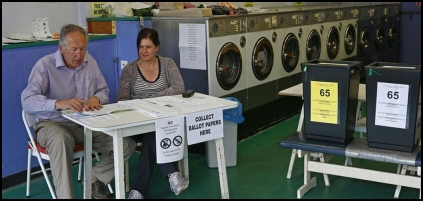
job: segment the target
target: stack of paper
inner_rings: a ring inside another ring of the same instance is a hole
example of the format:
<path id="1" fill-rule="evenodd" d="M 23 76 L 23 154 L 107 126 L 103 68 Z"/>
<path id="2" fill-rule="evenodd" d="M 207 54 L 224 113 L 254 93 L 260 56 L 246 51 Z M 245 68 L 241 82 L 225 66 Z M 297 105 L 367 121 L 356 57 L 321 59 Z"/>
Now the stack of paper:
<path id="1" fill-rule="evenodd" d="M 148 115 L 154 116 L 155 117 L 159 117 L 166 116 L 174 114 L 178 114 L 178 111 L 170 108 L 167 106 L 162 105 L 147 101 L 148 100 L 137 99 L 133 99 L 135 100 L 119 101 L 120 104 L 129 106 L 130 107 L 135 108 L 140 111 Z"/>

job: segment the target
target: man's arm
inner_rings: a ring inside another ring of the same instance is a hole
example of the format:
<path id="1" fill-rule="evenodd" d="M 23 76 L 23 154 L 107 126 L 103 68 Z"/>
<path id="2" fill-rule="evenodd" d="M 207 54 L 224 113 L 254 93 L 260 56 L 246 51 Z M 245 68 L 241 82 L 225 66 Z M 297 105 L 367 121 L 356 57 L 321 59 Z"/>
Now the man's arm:
<path id="1" fill-rule="evenodd" d="M 53 100 L 49 99 L 44 95 L 46 89 L 47 91 L 49 83 L 48 80 L 48 73 L 40 66 L 38 61 L 32 70 L 30 75 L 28 79 L 28 84 L 21 94 L 21 102 L 24 110 L 28 112 L 47 111 L 56 111 L 55 104 L 57 100 Z"/>

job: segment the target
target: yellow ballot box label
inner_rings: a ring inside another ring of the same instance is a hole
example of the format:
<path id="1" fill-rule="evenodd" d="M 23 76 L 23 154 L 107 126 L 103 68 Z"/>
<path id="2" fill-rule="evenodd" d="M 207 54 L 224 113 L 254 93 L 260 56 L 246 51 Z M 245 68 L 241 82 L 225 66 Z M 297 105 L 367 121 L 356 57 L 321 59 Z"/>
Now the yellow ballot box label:
<path id="1" fill-rule="evenodd" d="M 337 82 L 329 82 L 311 81 L 311 103 L 310 108 L 311 116 L 310 121 L 315 122 L 327 123 L 334 124 L 338 124 L 338 101 L 339 103 L 338 96 L 338 89 L 339 87 Z"/>

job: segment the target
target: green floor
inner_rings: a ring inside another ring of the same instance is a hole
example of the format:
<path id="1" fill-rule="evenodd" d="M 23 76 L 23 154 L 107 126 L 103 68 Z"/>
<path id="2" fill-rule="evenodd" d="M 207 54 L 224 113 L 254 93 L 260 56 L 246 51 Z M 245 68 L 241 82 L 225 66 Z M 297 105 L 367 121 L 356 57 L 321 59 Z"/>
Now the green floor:
<path id="1" fill-rule="evenodd" d="M 238 143 L 238 151 L 237 166 L 227 168 L 229 191 L 230 198 L 238 199 L 245 198 L 257 199 L 286 198 L 296 198 L 298 189 L 303 183 L 303 159 L 297 159 L 294 168 L 291 179 L 286 178 L 288 166 L 292 150 L 280 148 L 279 143 L 283 138 L 296 131 L 299 115 L 285 121 Z M 150 198 L 177 199 L 201 198 L 206 199 L 221 199 L 218 171 L 216 168 L 210 169 L 206 163 L 206 157 L 202 155 L 189 154 L 190 185 L 187 190 L 177 197 L 170 190 L 168 181 L 161 178 L 158 168 L 156 169 L 150 190 Z M 322 174 L 312 173 L 317 179 L 317 186 L 304 195 L 304 199 L 339 199 L 354 198 L 393 199 L 396 186 L 341 177 L 329 176 L 331 185 L 325 186 Z M 52 199 L 44 179 L 40 177 L 31 182 L 31 199 Z M 383 169 L 392 172 L 396 172 L 397 166 L 393 164 L 353 159 L 353 165 L 365 168 L 369 167 L 379 170 Z M 26 183 L 2 191 L 2 199 L 12 198 L 25 199 Z M 408 199 L 418 199 L 421 191 L 403 186 L 399 198 Z M 139 152 L 130 158 L 130 174 L 132 179 L 137 174 L 137 167 Z M 82 198 L 83 184 L 76 181 L 77 165 L 74 169 L 76 192 L 76 198 Z M 332 160 L 338 164 L 344 164 L 345 157 L 336 157 Z"/>

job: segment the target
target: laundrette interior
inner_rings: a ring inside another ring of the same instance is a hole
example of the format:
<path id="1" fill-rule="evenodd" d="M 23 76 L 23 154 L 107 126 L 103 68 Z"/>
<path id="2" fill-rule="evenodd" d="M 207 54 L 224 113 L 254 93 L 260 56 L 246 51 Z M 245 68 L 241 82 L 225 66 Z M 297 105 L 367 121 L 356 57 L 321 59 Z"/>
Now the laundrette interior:
<path id="1" fill-rule="evenodd" d="M 2 38 L 27 38 L 30 34 L 30 19 L 45 17 L 49 18 L 50 32 L 59 32 L 61 26 L 66 23 L 73 23 L 91 29 L 92 24 L 102 22 L 114 24 L 114 33 L 90 38 L 89 52 L 97 60 L 110 89 L 110 101 L 116 103 L 120 77 L 124 63 L 139 58 L 135 46 L 137 33 L 143 28 L 154 28 L 159 32 L 161 43 L 159 55 L 172 58 L 179 67 L 187 89 L 218 97 L 235 97 L 242 105 L 244 122 L 237 125 L 236 141 L 241 141 L 299 114 L 304 103 L 300 97 L 279 96 L 278 92 L 301 83 L 302 79 L 301 63 L 315 59 L 337 61 L 359 61 L 364 66 L 377 62 L 403 63 L 413 65 L 421 65 L 421 8 L 419 2 L 346 2 L 342 3 L 328 2 L 254 2 L 255 7 L 247 14 L 223 15 L 208 17 L 154 17 L 108 18 L 104 19 L 93 17 L 91 11 L 92 2 L 50 2 L 24 3 L 2 2 Z M 36 61 L 44 55 L 54 52 L 57 48 L 58 41 L 39 41 L 2 45 L 2 176 L 3 190 L 25 182 L 27 166 L 27 135 L 22 121 L 20 95 L 27 84 L 29 74 Z M 204 63 L 204 70 L 182 66 L 179 43 L 181 24 L 194 24 L 204 27 L 204 40 L 206 57 Z M 206 151 L 205 142 L 190 146 L 190 153 L 204 156 Z M 197 6 L 201 4 L 211 5 L 217 2 L 189 2 Z M 360 83 L 366 83 L 364 71 L 360 76 Z M 232 2 L 237 6 L 244 7 L 246 2 Z M 33 169 L 39 169 L 37 162 L 33 162 Z M 51 9 L 58 11 L 50 13 Z"/>

